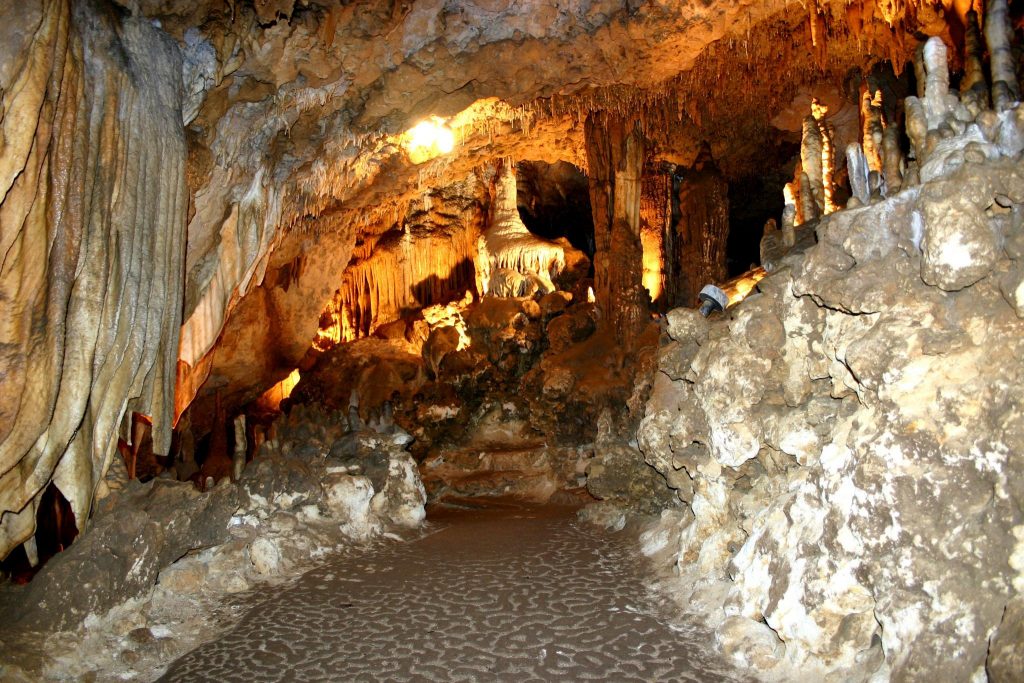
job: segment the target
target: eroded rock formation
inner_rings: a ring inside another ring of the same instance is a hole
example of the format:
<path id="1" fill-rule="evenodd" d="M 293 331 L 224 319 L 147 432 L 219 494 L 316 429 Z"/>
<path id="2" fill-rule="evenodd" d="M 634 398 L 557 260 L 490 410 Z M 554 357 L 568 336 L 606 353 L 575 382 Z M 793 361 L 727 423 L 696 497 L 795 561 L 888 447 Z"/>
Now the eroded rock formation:
<path id="1" fill-rule="evenodd" d="M 122 420 L 133 411 L 153 416 L 153 441 L 165 453 L 172 437 L 174 364 L 180 327 L 187 190 L 184 181 L 186 147 L 181 124 L 181 58 L 175 42 L 144 18 L 125 16 L 103 2 L 72 3 L 56 1 L 7 7 L 0 18 L 10 39 L 4 40 L 0 85 L 3 144 L 0 150 L 0 238 L 3 242 L 0 359 L 6 389 L 0 403 L 0 557 L 34 534 L 36 501 L 52 479 L 70 502 L 81 529 L 87 526 L 94 493 L 115 453 Z"/>
<path id="2" fill-rule="evenodd" d="M 975 120 L 953 114 L 962 104 L 943 87 L 946 65 L 934 56 L 942 51 L 930 40 L 927 63 L 925 144 L 917 149 L 923 182 L 867 207 L 833 213 L 817 223 L 817 245 L 785 259 L 729 317 L 709 323 L 691 310 L 669 312 L 667 342 L 639 438 L 646 460 L 665 475 L 689 510 L 666 514 L 653 545 L 675 557 L 680 571 L 706 585 L 723 585 L 722 601 L 710 609 L 724 619 L 718 632 L 724 649 L 739 661 L 768 669 L 785 660 L 801 668 L 833 671 L 847 680 L 947 678 L 960 681 L 985 676 L 987 661 L 1004 661 L 1006 645 L 989 647 L 994 634 L 1014 630 L 1013 598 L 1020 591 L 1021 461 L 1020 407 L 1013 391 L 1022 367 L 1021 314 L 1014 298 L 1024 183 L 1020 162 L 1018 106 L 1002 113 L 982 111 Z M 938 140 L 934 132 L 944 125 L 961 131 Z"/>

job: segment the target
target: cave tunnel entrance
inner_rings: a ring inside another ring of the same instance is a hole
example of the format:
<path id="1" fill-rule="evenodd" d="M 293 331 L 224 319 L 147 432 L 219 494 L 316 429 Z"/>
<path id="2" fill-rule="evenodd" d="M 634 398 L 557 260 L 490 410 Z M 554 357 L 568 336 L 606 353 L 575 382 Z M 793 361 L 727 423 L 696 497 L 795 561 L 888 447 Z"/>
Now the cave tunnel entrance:
<path id="1" fill-rule="evenodd" d="M 726 271 L 728 277 L 736 277 L 760 263 L 759 246 L 765 223 L 771 219 L 778 221 L 783 211 L 783 187 L 792 179 L 795 163 L 791 160 L 768 168 L 762 174 L 743 177 L 728 183 L 729 207 L 729 229 L 726 246 Z M 795 155 L 799 156 L 799 145 L 787 145 Z"/>
<path id="2" fill-rule="evenodd" d="M 9 576 L 16 583 L 27 583 L 53 557 L 71 545 L 79 531 L 71 504 L 52 480 L 46 488 L 40 499 L 36 514 L 36 530 L 31 538 L 17 547 L 0 564 L 0 572 Z"/>
<path id="3" fill-rule="evenodd" d="M 540 161 L 520 161 L 516 167 L 519 215 L 532 234 L 547 239 L 567 238 L 572 246 L 582 251 L 592 260 L 595 248 L 593 219 L 590 200 L 588 179 L 577 167 L 565 161 L 559 161 L 552 164 Z"/>

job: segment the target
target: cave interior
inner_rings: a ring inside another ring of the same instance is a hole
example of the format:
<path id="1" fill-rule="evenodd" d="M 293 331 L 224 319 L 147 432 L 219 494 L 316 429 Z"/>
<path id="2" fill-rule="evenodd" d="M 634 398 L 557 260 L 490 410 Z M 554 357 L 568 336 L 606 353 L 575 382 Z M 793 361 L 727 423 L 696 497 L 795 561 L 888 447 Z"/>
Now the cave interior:
<path id="1" fill-rule="evenodd" d="M 859 680 L 925 680 L 949 657 L 959 661 L 949 680 L 1011 680 L 1024 669 L 1024 454 L 1019 387 L 1024 307 L 1024 107 L 1019 107 L 1024 3 L 1019 0 L 634 1 L 388 0 L 43 0 L 0 7 L 0 300 L 0 370 L 0 602 L 14 628 L 70 630 L 127 599 L 151 595 L 173 565 L 227 542 L 241 518 L 254 527 L 234 551 L 254 583 L 317 554 L 291 545 L 265 573 L 254 556 L 257 502 L 303 519 L 300 502 L 318 507 L 347 538 L 421 524 L 426 510 L 558 505 L 661 521 L 670 565 L 696 585 L 725 585 L 730 601 L 708 607 L 723 654 L 747 668 L 785 666 Z"/>

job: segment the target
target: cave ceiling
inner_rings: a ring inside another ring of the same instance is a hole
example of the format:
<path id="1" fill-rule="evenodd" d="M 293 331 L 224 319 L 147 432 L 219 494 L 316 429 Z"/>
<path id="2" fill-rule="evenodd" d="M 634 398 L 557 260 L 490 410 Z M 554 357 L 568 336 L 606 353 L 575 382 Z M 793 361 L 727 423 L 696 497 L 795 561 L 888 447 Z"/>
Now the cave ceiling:
<path id="1" fill-rule="evenodd" d="M 948 31 L 941 3 L 874 2 L 803 3 L 772 0 L 765 2 L 645 2 L 608 0 L 538 3 L 503 0 L 407 2 L 308 2 L 279 0 L 202 3 L 142 0 L 138 8 L 181 42 L 186 60 L 186 113 L 195 164 L 194 189 L 200 188 L 215 165 L 264 166 L 276 182 L 287 184 L 286 215 L 294 219 L 336 208 L 365 208 L 408 195 L 411 176 L 420 188 L 424 169 L 395 158 L 402 151 L 388 140 L 428 115 L 451 117 L 493 97 L 502 106 L 480 107 L 457 133 L 461 142 L 440 173 L 451 179 L 469 165 L 500 157 L 581 160 L 581 119 L 593 109 L 622 109 L 648 118 L 666 159 L 685 162 L 707 141 L 723 168 L 738 173 L 751 171 L 773 116 L 793 102 L 800 111 L 812 93 L 843 103 L 843 79 L 850 70 L 887 59 L 901 69 L 916 42 L 910 36 Z M 804 113 L 788 124 L 794 134 Z"/>
<path id="2" fill-rule="evenodd" d="M 969 8 L 930 2 L 754 2 L 594 0 L 536 3 L 505 0 L 402 2 L 293 2 L 289 0 L 199 4 L 188 2 L 141 0 L 135 9 L 153 20 L 179 42 L 183 50 L 190 206 L 179 398 L 179 412 L 204 387 L 249 385 L 244 399 L 294 368 L 315 331 L 318 308 L 331 294 L 356 242 L 399 224 L 428 188 L 450 185 L 501 159 L 569 162 L 586 171 L 583 123 L 592 111 L 637 117 L 649 138 L 650 162 L 689 167 L 706 148 L 729 179 L 752 176 L 786 163 L 813 95 L 857 127 L 857 76 L 886 61 L 902 71 L 921 35 L 940 33 L 950 39 L 948 18 Z M 454 150 L 426 160 L 409 158 L 406 131 L 428 117 L 440 117 L 455 134 Z M 265 291 L 245 302 L 247 294 L 302 271 L 307 285 L 295 293 Z M 248 345 L 264 349 L 257 372 L 231 358 Z M 280 329 L 251 330 L 267 317 L 282 321 Z M 330 273 L 316 287 L 308 284 L 311 272 Z M 213 358 L 217 338 L 228 341 Z"/>

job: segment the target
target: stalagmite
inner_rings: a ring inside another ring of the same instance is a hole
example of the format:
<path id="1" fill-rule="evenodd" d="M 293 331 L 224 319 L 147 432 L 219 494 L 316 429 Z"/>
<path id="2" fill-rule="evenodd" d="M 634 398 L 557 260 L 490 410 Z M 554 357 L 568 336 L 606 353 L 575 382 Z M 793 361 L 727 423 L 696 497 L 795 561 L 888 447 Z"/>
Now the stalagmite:
<path id="1" fill-rule="evenodd" d="M 873 201 L 881 200 L 885 195 L 884 178 L 880 172 L 872 170 L 869 174 L 869 187 L 871 199 Z"/>
<path id="2" fill-rule="evenodd" d="M 677 250 L 673 259 L 680 264 L 680 305 L 693 306 L 702 287 L 709 283 L 721 283 L 726 277 L 726 245 L 729 229 L 729 210 L 728 185 L 712 159 L 708 157 L 699 161 L 699 167 L 685 174 L 679 183 L 678 194 L 680 217 L 675 229 Z"/>
<path id="3" fill-rule="evenodd" d="M 836 154 L 835 147 L 835 130 L 831 123 L 825 121 L 823 112 L 821 118 L 817 117 L 822 140 L 821 164 L 822 168 L 822 193 L 824 204 L 823 210 L 826 215 L 835 211 L 839 208 L 835 201 L 835 158 Z"/>
<path id="4" fill-rule="evenodd" d="M 915 158 L 919 168 L 926 161 L 929 150 L 929 140 L 928 135 L 929 131 L 927 115 L 923 101 L 915 97 L 907 97 L 904 103 L 906 130 L 907 135 L 911 142 Z"/>
<path id="5" fill-rule="evenodd" d="M 949 93 L 949 76 L 947 50 L 944 42 L 939 37 L 933 37 L 928 39 L 924 47 L 924 61 L 927 74 L 926 79 L 924 102 L 924 107 L 927 120 L 928 130 L 938 129 L 952 111 L 956 98 Z"/>
<path id="6" fill-rule="evenodd" d="M 787 229 L 791 230 L 797 225 L 802 223 L 801 211 L 799 205 L 799 185 L 795 182 L 790 182 L 785 185 L 783 189 L 784 199 L 784 207 L 782 217 L 782 229 L 784 233 Z"/>
<path id="7" fill-rule="evenodd" d="M 678 279 L 672 271 L 671 264 L 666 263 L 666 254 L 671 253 L 673 238 L 672 211 L 672 181 L 670 173 L 661 172 L 645 175 L 642 185 L 641 214 L 641 240 L 643 252 L 643 283 L 653 301 L 672 299 L 676 294 L 675 286 Z"/>
<path id="8" fill-rule="evenodd" d="M 643 257 L 639 225 L 642 173 L 645 151 L 645 140 L 638 121 L 607 113 L 589 115 L 585 124 L 585 135 L 591 204 L 593 214 L 596 248 L 594 262 L 596 299 L 603 316 L 600 323 L 623 345 L 632 344 L 648 317 L 648 296 L 642 285 Z"/>
<path id="9" fill-rule="evenodd" d="M 865 90 L 861 96 L 861 109 L 863 152 L 867 160 L 869 170 L 881 173 L 883 169 L 882 152 L 884 130 L 883 128 L 881 92 L 877 90 L 874 94 L 869 90 Z"/>
<path id="10" fill-rule="evenodd" d="M 851 202 L 854 198 L 860 206 L 868 205 L 870 199 L 869 178 L 870 171 L 867 160 L 864 154 L 861 144 L 855 142 L 849 144 L 846 149 L 847 169 L 852 195 Z"/>
<path id="11" fill-rule="evenodd" d="M 492 273 L 499 268 L 516 272 L 525 277 L 538 277 L 545 293 L 555 290 L 554 279 L 566 268 L 566 251 L 574 249 L 565 241 L 558 242 L 542 239 L 530 233 L 520 217 L 517 204 L 517 193 L 515 169 L 512 163 L 504 163 L 496 176 L 489 225 L 482 235 L 489 258 L 488 272 Z"/>
<path id="12" fill-rule="evenodd" d="M 244 413 L 237 416 L 233 421 L 234 431 L 234 446 L 232 464 L 232 481 L 239 481 L 245 468 L 247 451 L 246 428 L 246 418 Z"/>
<path id="13" fill-rule="evenodd" d="M 998 112 L 1004 111 L 1020 99 L 1020 91 L 1016 75 L 1016 66 L 1011 47 L 1011 33 L 1008 4 L 1006 0 L 989 0 L 986 10 L 984 33 L 990 57 L 993 108 Z"/>
<path id="14" fill-rule="evenodd" d="M 900 191 L 903 183 L 902 169 L 903 165 L 903 156 L 899 141 L 899 130 L 894 126 L 889 126 L 884 130 L 882 147 L 883 153 L 883 176 L 886 196 L 890 196 Z"/>
<path id="15" fill-rule="evenodd" d="M 762 238 L 759 245 L 759 253 L 760 263 L 766 270 L 771 271 L 785 254 L 788 249 L 784 242 L 784 235 L 778 228 L 775 220 L 770 218 L 764 225 Z"/>
<path id="16" fill-rule="evenodd" d="M 984 73 L 982 58 L 983 47 L 977 12 L 972 9 L 966 15 L 965 37 L 964 74 L 960 86 L 961 100 L 968 109 L 972 116 L 976 116 L 981 110 L 988 108 L 989 95 Z"/>
<path id="17" fill-rule="evenodd" d="M 802 172 L 800 175 L 799 192 L 800 204 L 802 211 L 803 222 L 807 222 L 818 219 L 821 216 L 817 202 L 814 197 L 813 186 L 806 172 Z"/>
<path id="18" fill-rule="evenodd" d="M 913 62 L 916 87 L 916 97 L 921 100 L 924 100 L 926 91 L 927 73 L 924 54 L 924 44 L 922 43 L 915 48 Z"/>
<path id="19" fill-rule="evenodd" d="M 802 173 L 806 178 L 806 187 L 801 177 L 801 198 L 804 204 L 805 220 L 821 215 L 825 207 L 822 174 L 822 159 L 823 141 L 818 122 L 814 116 L 810 115 L 804 119 L 803 124 L 800 156 Z M 812 199 L 814 206 L 813 212 L 809 213 L 807 208 Z"/>

